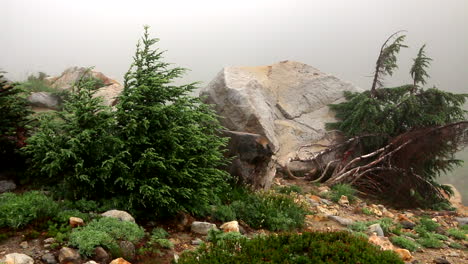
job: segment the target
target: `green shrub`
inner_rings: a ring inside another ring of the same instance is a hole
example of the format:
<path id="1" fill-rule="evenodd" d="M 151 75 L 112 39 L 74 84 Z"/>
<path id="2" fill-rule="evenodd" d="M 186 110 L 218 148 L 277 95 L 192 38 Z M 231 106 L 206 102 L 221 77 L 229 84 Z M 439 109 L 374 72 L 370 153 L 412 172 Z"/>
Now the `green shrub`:
<path id="1" fill-rule="evenodd" d="M 231 206 L 227 205 L 219 205 L 212 209 L 212 214 L 211 214 L 214 219 L 224 222 L 228 222 L 231 221 L 236 220 L 236 214 Z"/>
<path id="2" fill-rule="evenodd" d="M 435 232 L 440 225 L 441 224 L 439 224 L 431 219 L 427 217 L 422 217 L 421 219 L 420 217 L 419 225 L 423 227 L 426 230 L 430 232 Z"/>
<path id="3" fill-rule="evenodd" d="M 449 244 L 449 247 L 457 249 L 463 249 L 466 247 L 461 244 L 456 242 L 453 242 Z"/>
<path id="4" fill-rule="evenodd" d="M 250 239 L 243 238 L 228 240 L 224 240 L 224 243 L 215 243 L 211 246 L 201 245 L 197 251 L 183 253 L 177 263 L 184 264 L 196 263 L 200 264 L 207 263 L 214 264 L 221 263 L 225 264 L 232 263 L 359 263 L 363 264 L 372 263 L 403 263 L 399 256 L 390 251 L 382 251 L 370 244 L 364 239 L 356 237 L 346 232 L 336 232 L 332 233 L 316 233 L 290 234 L 282 234 L 267 236 L 260 236 Z"/>
<path id="5" fill-rule="evenodd" d="M 366 215 L 373 215 L 373 212 L 369 209 L 365 207 L 363 209 L 362 207 L 362 212 Z"/>
<path id="6" fill-rule="evenodd" d="M 263 228 L 274 231 L 285 230 L 292 230 L 303 226 L 305 216 L 308 212 L 304 207 L 296 203 L 293 196 L 275 193 L 276 192 L 255 192 L 243 191 L 245 195 L 238 196 L 230 205 L 238 220 L 242 220 L 253 228 L 258 229 Z"/>
<path id="7" fill-rule="evenodd" d="M 56 89 L 51 87 L 45 80 L 46 76 L 48 75 L 44 73 L 39 71 L 38 76 L 34 75 L 33 74 L 28 76 L 26 81 L 22 82 L 19 86 L 27 92 L 31 93 L 32 92 L 46 92 L 53 93 L 58 91 Z"/>
<path id="8" fill-rule="evenodd" d="M 244 236 L 238 232 L 224 232 L 220 230 L 216 230 L 212 229 L 208 232 L 207 240 L 218 246 L 220 246 L 226 243 L 226 241 L 237 241 L 243 238 L 245 238 L 245 236 Z"/>
<path id="9" fill-rule="evenodd" d="M 69 240 L 70 245 L 78 248 L 81 254 L 87 256 L 91 255 L 95 247 L 101 246 L 115 252 L 118 251 L 117 240 L 124 240 L 132 242 L 138 242 L 144 235 L 144 230 L 136 224 L 132 222 L 118 220 L 118 219 L 107 217 L 102 218 L 91 221 L 87 226 L 76 228 L 71 232 Z"/>
<path id="10" fill-rule="evenodd" d="M 18 228 L 23 227 L 34 220 L 43 220 L 56 215 L 58 208 L 57 203 L 43 193 L 36 191 L 30 191 L 22 194 L 6 193 L 0 194 L 0 227 L 9 227 L 17 229 Z"/>
<path id="11" fill-rule="evenodd" d="M 421 247 L 419 244 L 409 239 L 402 236 L 393 236 L 395 237 L 391 237 L 391 242 L 396 245 L 402 248 L 407 249 L 410 251 L 415 251 Z"/>
<path id="12" fill-rule="evenodd" d="M 73 210 L 62 210 L 57 213 L 53 218 L 53 220 L 59 223 L 68 223 L 71 216 L 72 217 L 77 217 L 83 219 L 84 222 L 88 222 L 90 219 L 90 218 L 89 214 L 83 213 L 75 209 L 71 209 Z"/>
<path id="13" fill-rule="evenodd" d="M 280 193 L 285 194 L 289 194 L 293 192 L 295 193 L 302 194 L 302 188 L 296 185 L 290 185 L 286 186 L 278 186 L 274 188 L 274 190 Z"/>
<path id="14" fill-rule="evenodd" d="M 329 197 L 332 201 L 337 202 L 339 201 L 342 195 L 348 196 L 347 197 L 350 203 L 354 202 L 356 199 L 355 195 L 356 191 L 351 185 L 347 184 L 337 184 L 333 186 L 332 186 L 331 190 L 328 195 L 329 195 Z"/>
<path id="15" fill-rule="evenodd" d="M 408 232 L 403 232 L 401 235 L 415 239 L 417 239 L 419 236 L 416 234 Z"/>
<path id="16" fill-rule="evenodd" d="M 447 232 L 449 235 L 450 236 L 454 237 L 454 238 L 462 240 L 466 240 L 466 231 L 453 228 L 449 229 L 448 228 Z"/>
<path id="17" fill-rule="evenodd" d="M 440 240 L 436 238 L 436 237 L 432 235 L 428 235 L 420 238 L 416 240 L 418 243 L 424 247 L 429 248 L 442 248 L 444 245 L 444 243 Z"/>
<path id="18" fill-rule="evenodd" d="M 363 232 L 367 230 L 369 225 L 368 222 L 357 221 L 348 227 L 353 231 L 358 232 Z"/>
<path id="19" fill-rule="evenodd" d="M 152 230 L 152 233 L 149 240 L 147 244 L 146 250 L 149 251 L 158 253 L 160 251 L 151 247 L 156 245 L 160 247 L 168 249 L 172 249 L 174 247 L 173 243 L 169 240 L 167 238 L 168 234 L 169 235 L 167 231 L 162 228 L 159 227 Z"/>

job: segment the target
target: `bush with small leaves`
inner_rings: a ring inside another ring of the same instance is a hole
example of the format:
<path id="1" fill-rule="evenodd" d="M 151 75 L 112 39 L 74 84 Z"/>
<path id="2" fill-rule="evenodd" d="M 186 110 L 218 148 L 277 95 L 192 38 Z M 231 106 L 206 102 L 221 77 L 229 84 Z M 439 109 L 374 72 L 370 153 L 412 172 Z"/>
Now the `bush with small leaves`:
<path id="1" fill-rule="evenodd" d="M 439 239 L 435 236 L 433 234 L 435 233 L 427 233 L 426 235 L 416 240 L 416 242 L 420 244 L 422 246 L 428 248 L 442 248 L 444 245 L 444 243 Z"/>
<path id="2" fill-rule="evenodd" d="M 447 230 L 448 235 L 454 238 L 462 240 L 466 240 L 467 238 L 467 231 L 462 230 L 453 228 Z"/>
<path id="3" fill-rule="evenodd" d="M 415 251 L 421 247 L 419 244 L 414 241 L 404 237 L 405 236 L 395 236 L 390 238 L 392 243 L 402 248 L 407 249 L 412 252 Z"/>
<path id="4" fill-rule="evenodd" d="M 333 186 L 332 186 L 331 190 L 329 193 L 329 197 L 332 201 L 337 202 L 339 201 L 342 195 L 347 196 L 348 199 L 351 204 L 355 201 L 356 197 L 355 198 L 356 191 L 351 185 L 347 184 L 337 184 Z"/>
<path id="5" fill-rule="evenodd" d="M 22 194 L 6 193 L 0 194 L 0 227 L 9 227 L 17 229 L 25 226 L 34 220 L 45 220 L 57 214 L 58 206 L 56 202 L 49 197 L 42 193 L 37 191 L 30 191 Z"/>
<path id="6" fill-rule="evenodd" d="M 211 263 L 209 264 L 250 263 L 358 263 L 364 264 L 383 263 L 404 263 L 393 251 L 381 251 L 375 246 L 368 243 L 366 239 L 359 238 L 346 232 L 335 232 L 333 233 L 314 233 L 292 234 L 278 234 L 267 236 L 258 236 L 251 239 L 243 238 L 238 238 L 230 240 L 226 240 L 222 243 L 214 243 L 210 246 L 204 245 L 200 246 L 196 251 L 188 252 L 182 254 L 178 262 L 180 264 L 190 264 L 195 263 L 200 264 Z"/>
<path id="7" fill-rule="evenodd" d="M 236 214 L 230 205 L 219 205 L 212 209 L 212 214 L 211 214 L 213 218 L 220 221 L 225 222 L 236 220 Z"/>
<path id="8" fill-rule="evenodd" d="M 421 219 L 420 217 L 419 225 L 429 232 L 433 232 L 437 230 L 437 228 L 441 225 L 431 219 L 427 217 L 422 217 Z"/>
<path id="9" fill-rule="evenodd" d="M 160 247 L 168 249 L 172 249 L 174 247 L 173 243 L 169 240 L 167 238 L 168 234 L 169 235 L 167 231 L 162 228 L 158 227 L 158 228 L 153 229 L 150 239 L 148 243 L 151 246 L 155 245 L 159 245 Z"/>
<path id="10" fill-rule="evenodd" d="M 449 247 L 457 249 L 463 249 L 466 247 L 461 244 L 456 242 L 453 242 L 449 244 Z"/>
<path id="11" fill-rule="evenodd" d="M 144 235 L 144 230 L 135 223 L 127 221 L 122 221 L 114 218 L 106 217 L 105 217 L 91 221 L 87 226 L 74 229 L 70 235 L 70 245 L 78 248 L 81 254 L 88 256 L 93 253 L 94 247 L 101 246 L 115 252 L 119 248 L 116 241 L 121 240 L 126 240 L 134 243 L 140 240 Z"/>
<path id="12" fill-rule="evenodd" d="M 302 188 L 296 185 L 289 185 L 287 186 L 278 186 L 275 188 L 273 189 L 276 191 L 283 194 L 289 194 L 293 192 L 296 193 L 301 194 L 302 192 Z"/>

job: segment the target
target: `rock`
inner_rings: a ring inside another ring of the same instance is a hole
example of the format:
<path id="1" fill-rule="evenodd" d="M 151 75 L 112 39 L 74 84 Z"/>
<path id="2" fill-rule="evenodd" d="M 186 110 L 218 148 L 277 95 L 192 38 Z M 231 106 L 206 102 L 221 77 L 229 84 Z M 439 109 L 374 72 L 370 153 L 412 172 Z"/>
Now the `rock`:
<path id="1" fill-rule="evenodd" d="M 57 262 L 55 256 L 51 253 L 48 253 L 44 254 L 41 258 L 43 261 L 44 262 L 48 264 L 56 264 Z"/>
<path id="2" fill-rule="evenodd" d="M 351 219 L 350 219 L 338 216 L 333 215 L 329 215 L 328 218 L 335 221 L 344 226 L 349 226 L 353 224 L 355 222 Z"/>
<path id="3" fill-rule="evenodd" d="M 393 250 L 394 248 L 393 244 L 391 243 L 387 237 L 385 237 L 377 236 L 376 234 L 372 234 L 369 238 L 368 240 L 369 242 L 378 246 L 383 250 Z"/>
<path id="4" fill-rule="evenodd" d="M 452 251 L 447 255 L 450 257 L 460 257 L 460 254 L 454 251 Z"/>
<path id="5" fill-rule="evenodd" d="M 70 217 L 69 219 L 69 223 L 72 228 L 74 228 L 80 226 L 84 226 L 84 220 L 80 218 L 76 217 Z"/>
<path id="6" fill-rule="evenodd" d="M 343 195 L 342 195 L 339 200 L 338 203 L 339 204 L 343 206 L 349 206 L 349 201 L 347 196 Z"/>
<path id="7" fill-rule="evenodd" d="M 321 205 L 319 206 L 316 207 L 316 208 L 319 214 L 321 214 L 327 216 L 327 217 L 331 215 L 337 215 L 338 213 L 339 212 L 335 209 L 329 209 Z"/>
<path id="8" fill-rule="evenodd" d="M 16 189 L 16 185 L 13 181 L 9 180 L 0 180 L 0 193 L 9 192 L 10 192 Z"/>
<path id="9" fill-rule="evenodd" d="M 468 225 L 468 217 L 455 217 L 454 219 L 458 222 L 459 226 L 461 226 Z"/>
<path id="10" fill-rule="evenodd" d="M 230 131 L 224 131 L 223 136 L 230 138 L 227 148 L 229 150 L 224 154 L 229 158 L 233 158 L 228 167 L 229 173 L 246 184 L 256 189 L 269 189 L 273 179 L 276 174 L 276 164 L 272 157 L 273 151 L 272 153 L 271 145 L 268 139 L 258 134 Z"/>
<path id="11" fill-rule="evenodd" d="M 203 243 L 204 242 L 200 239 L 198 238 L 196 239 L 191 241 L 191 244 L 194 245 L 199 245 Z"/>
<path id="12" fill-rule="evenodd" d="M 392 220 L 395 216 L 394 214 L 387 210 L 386 210 L 382 212 L 384 217 L 392 218 Z"/>
<path id="13" fill-rule="evenodd" d="M 135 258 L 135 248 L 134 244 L 128 241 L 120 241 L 119 244 L 120 251 L 122 255 L 121 256 L 125 259 L 130 260 L 134 260 Z"/>
<path id="14" fill-rule="evenodd" d="M 46 239 L 43 241 L 45 244 L 51 244 L 56 243 L 56 242 L 55 238 L 51 237 Z"/>
<path id="15" fill-rule="evenodd" d="M 411 261 L 412 257 L 411 252 L 410 254 L 409 250 L 405 249 L 402 249 L 398 248 L 400 249 L 395 249 L 394 252 L 398 254 L 402 259 L 402 260 L 407 261 Z"/>
<path id="16" fill-rule="evenodd" d="M 313 152 L 324 149 L 315 145 L 310 147 L 299 148 L 305 145 L 313 145 L 326 136 L 325 123 L 332 122 L 336 120 L 328 105 L 343 100 L 343 91 L 358 91 L 358 88 L 331 75 L 323 73 L 313 67 L 299 62 L 289 61 L 283 61 L 274 65 L 254 67 L 225 67 L 200 93 L 205 102 L 213 105 L 217 113 L 221 118 L 221 124 L 230 130 L 258 134 L 264 136 L 269 142 L 278 162 L 282 166 L 288 165 L 289 169 L 300 170 L 311 170 L 317 166 L 313 164 L 301 164 L 301 162 L 289 162 L 290 158 L 297 156 L 302 159 L 307 159 Z M 325 160 L 325 164 L 329 161 Z"/>
<path id="17" fill-rule="evenodd" d="M 103 74 L 99 72 L 83 67 L 71 67 L 67 69 L 58 77 L 47 78 L 47 80 L 53 88 L 61 90 L 68 90 L 72 88 L 78 81 L 84 77 L 92 77 L 101 81 L 102 87 L 114 84 L 118 82 L 107 77 Z"/>
<path id="18" fill-rule="evenodd" d="M 371 207 L 367 207 L 374 215 L 381 216 L 384 214 L 382 212 L 377 205 L 373 204 L 371 205 L 369 206 Z"/>
<path id="19" fill-rule="evenodd" d="M 334 203 L 329 200 L 325 199 L 321 198 L 323 199 L 320 199 L 321 202 L 328 206 L 332 205 Z"/>
<path id="20" fill-rule="evenodd" d="M 10 253 L 12 254 L 7 254 L 5 257 L 0 260 L 0 264 L 2 262 L 6 264 L 34 264 L 34 259 L 29 256 L 25 254 L 19 253 Z"/>
<path id="21" fill-rule="evenodd" d="M 381 224 L 373 224 L 368 227 L 368 231 L 370 234 L 375 233 L 377 234 L 375 235 L 382 237 L 384 236 L 384 232 L 380 225 Z"/>
<path id="22" fill-rule="evenodd" d="M 119 219 L 123 221 L 135 222 L 135 219 L 128 213 L 124 211 L 116 210 L 110 210 L 101 214 L 102 216 L 115 218 Z"/>
<path id="23" fill-rule="evenodd" d="M 404 220 L 399 222 L 401 225 L 403 229 L 407 229 L 412 230 L 416 225 L 416 224 L 410 221 Z"/>
<path id="24" fill-rule="evenodd" d="M 173 261 L 174 263 L 178 263 L 179 259 L 180 258 L 178 254 L 174 253 L 173 257 Z"/>
<path id="25" fill-rule="evenodd" d="M 205 222 L 193 221 L 191 227 L 191 232 L 204 235 L 208 234 L 208 231 L 212 229 L 218 230 L 217 229 L 216 225 L 211 223 Z"/>
<path id="26" fill-rule="evenodd" d="M 225 232 L 239 232 L 239 225 L 237 221 L 229 221 L 231 222 L 227 222 L 221 225 L 220 228 L 221 229 Z"/>
<path id="27" fill-rule="evenodd" d="M 83 264 L 99 264 L 97 262 L 90 260 L 92 261 L 88 261 Z"/>
<path id="28" fill-rule="evenodd" d="M 60 263 L 63 264 L 77 264 L 81 263 L 81 259 L 80 255 L 77 250 L 70 248 L 66 247 L 62 247 L 64 248 L 60 249 L 58 258 Z"/>
<path id="29" fill-rule="evenodd" d="M 96 261 L 96 262 L 103 263 L 109 263 L 111 259 L 111 257 L 107 251 L 103 248 L 99 246 L 94 249 L 94 250 L 92 259 Z"/>
<path id="30" fill-rule="evenodd" d="M 117 102 L 116 103 L 117 98 L 123 90 L 123 86 L 119 83 L 115 83 L 101 88 L 92 96 L 95 97 L 102 97 L 103 101 L 103 104 L 109 106 L 114 106 Z"/>
<path id="31" fill-rule="evenodd" d="M 24 241 L 20 243 L 20 247 L 23 249 L 29 248 L 27 247 L 29 246 L 27 241 Z"/>
<path id="32" fill-rule="evenodd" d="M 60 109 L 61 105 L 61 99 L 57 96 L 51 93 L 47 92 L 33 92 L 27 99 L 30 105 L 34 107 L 38 107 L 52 109 L 56 110 Z"/>
<path id="33" fill-rule="evenodd" d="M 109 263 L 112 264 L 131 264 L 131 263 L 122 258 L 118 258 L 113 260 Z"/>
<path id="34" fill-rule="evenodd" d="M 450 263 L 447 259 L 443 258 L 436 258 L 435 260 L 434 258 L 434 263 L 439 264 L 450 264 Z"/>
<path id="35" fill-rule="evenodd" d="M 330 187 L 326 186 L 321 186 L 317 188 L 319 194 L 322 195 L 328 193 L 330 191 Z"/>

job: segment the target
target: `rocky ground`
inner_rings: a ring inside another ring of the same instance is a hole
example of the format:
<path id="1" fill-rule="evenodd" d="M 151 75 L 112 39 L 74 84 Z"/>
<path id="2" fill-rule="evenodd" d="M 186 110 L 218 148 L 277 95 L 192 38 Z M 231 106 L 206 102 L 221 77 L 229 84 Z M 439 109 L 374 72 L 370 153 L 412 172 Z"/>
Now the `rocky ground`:
<path id="1" fill-rule="evenodd" d="M 345 195 L 336 203 L 324 198 L 329 190 L 326 186 L 317 186 L 301 180 L 293 180 L 275 179 L 275 185 L 283 186 L 294 185 L 301 187 L 303 194 L 297 196 L 297 202 L 306 204 L 312 214 L 306 216 L 306 225 L 298 232 L 311 231 L 322 231 L 331 232 L 341 230 L 347 230 L 350 225 L 358 221 L 370 221 L 385 218 L 391 218 L 395 223 L 399 223 L 408 228 L 406 232 L 414 232 L 410 229 L 421 215 L 427 215 L 439 224 L 441 228 L 440 232 L 444 233 L 447 229 L 457 227 L 468 219 L 464 213 L 464 207 L 460 206 L 458 212 L 444 211 L 425 211 L 417 209 L 400 211 L 378 204 L 358 199 L 351 204 Z M 254 230 L 242 223 L 232 222 L 226 224 L 214 222 L 209 219 L 195 219 L 190 216 L 184 216 L 176 221 L 167 223 L 157 223 L 169 232 L 169 240 L 174 244 L 174 248 L 150 253 L 139 250 L 145 246 L 145 240 L 135 247 L 130 247 L 126 254 L 133 259 L 132 263 L 170 263 L 178 258 L 183 251 L 195 249 L 202 241 L 206 241 L 206 235 L 209 229 L 215 226 L 225 231 L 239 231 L 247 236 L 251 236 L 259 233 L 272 233 L 265 230 Z M 53 238 L 49 238 L 40 233 L 31 238 L 31 232 L 24 230 L 11 237 L 0 242 L 0 259 L 9 264 L 38 263 L 89 263 L 108 263 L 112 260 L 107 252 L 101 248 L 96 253 L 94 260 L 83 259 L 75 250 L 67 247 L 55 248 Z M 467 239 L 463 241 L 465 249 L 456 249 L 447 247 L 452 239 L 445 241 L 446 245 L 440 249 L 430 249 L 426 248 L 413 252 L 402 250 L 392 244 L 382 232 L 381 227 L 377 225 L 370 226 L 367 232 L 370 236 L 369 241 L 378 245 L 385 249 L 394 250 L 408 263 L 450 263 L 457 264 L 468 263 Z M 115 259 L 110 263 L 130 263 L 122 259 Z M 152 228 L 156 223 L 147 223 L 146 229 Z"/>

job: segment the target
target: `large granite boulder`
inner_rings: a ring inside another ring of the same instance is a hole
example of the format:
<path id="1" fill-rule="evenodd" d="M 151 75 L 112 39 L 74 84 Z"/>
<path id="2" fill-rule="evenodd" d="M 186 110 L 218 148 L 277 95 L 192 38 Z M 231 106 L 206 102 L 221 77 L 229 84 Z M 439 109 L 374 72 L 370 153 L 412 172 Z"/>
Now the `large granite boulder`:
<path id="1" fill-rule="evenodd" d="M 360 89 L 350 83 L 342 81 L 336 77 L 322 72 L 317 69 L 303 63 L 291 61 L 284 61 L 269 66 L 247 67 L 225 67 L 200 93 L 206 103 L 213 104 L 217 112 L 221 117 L 221 122 L 228 130 L 258 134 L 267 138 L 279 165 L 286 166 L 293 157 L 307 158 L 311 151 L 319 151 L 320 147 L 314 146 L 306 147 L 302 146 L 318 142 L 326 143 L 328 134 L 325 128 L 325 123 L 334 121 L 334 115 L 327 105 L 343 100 L 343 91 L 356 91 Z"/>
<path id="2" fill-rule="evenodd" d="M 63 72 L 60 76 L 56 77 L 49 77 L 44 80 L 53 88 L 60 90 L 70 90 L 82 77 L 94 78 L 99 81 L 101 86 L 98 90 L 94 96 L 101 96 L 103 99 L 103 104 L 109 106 L 114 105 L 117 97 L 123 90 L 123 86 L 118 82 L 104 75 L 103 73 L 96 71 L 83 67 L 70 67 Z"/>
<path id="3" fill-rule="evenodd" d="M 34 107 L 47 108 L 56 110 L 60 108 L 61 103 L 61 99 L 58 96 L 48 92 L 34 92 L 26 99 L 28 100 L 30 105 Z"/>

